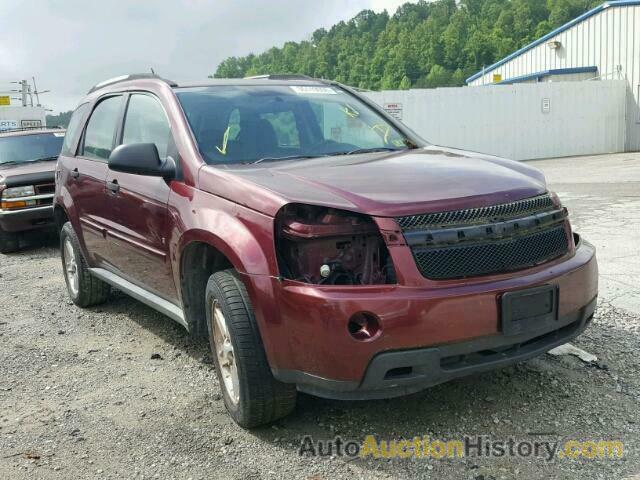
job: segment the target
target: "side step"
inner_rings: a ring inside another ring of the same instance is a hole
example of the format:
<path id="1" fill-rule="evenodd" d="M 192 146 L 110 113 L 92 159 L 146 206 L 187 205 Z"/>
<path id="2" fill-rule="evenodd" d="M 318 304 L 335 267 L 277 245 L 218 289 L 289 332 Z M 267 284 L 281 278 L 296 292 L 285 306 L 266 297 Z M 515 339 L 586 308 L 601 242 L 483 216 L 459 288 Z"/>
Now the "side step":
<path id="1" fill-rule="evenodd" d="M 172 319 L 180 324 L 185 328 L 189 330 L 184 314 L 181 308 L 174 304 L 142 288 L 107 270 L 100 268 L 89 268 L 90 273 L 99 279 L 122 291 L 130 296 Z"/>

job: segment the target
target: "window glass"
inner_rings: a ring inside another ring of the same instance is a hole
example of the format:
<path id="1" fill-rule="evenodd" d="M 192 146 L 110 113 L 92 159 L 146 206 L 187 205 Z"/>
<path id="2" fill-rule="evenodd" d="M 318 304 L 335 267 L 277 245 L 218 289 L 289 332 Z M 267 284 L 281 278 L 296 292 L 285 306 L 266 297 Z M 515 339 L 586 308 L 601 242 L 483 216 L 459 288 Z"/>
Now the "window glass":
<path id="1" fill-rule="evenodd" d="M 62 150 L 62 154 L 68 156 L 75 156 L 76 151 L 75 150 L 76 143 L 79 130 L 85 118 L 89 108 L 89 104 L 86 103 L 81 105 L 76 109 L 71 118 L 67 129 Z"/>
<path id="2" fill-rule="evenodd" d="M 170 127 L 164 111 L 159 101 L 149 95 L 135 94 L 130 97 L 125 120 L 122 142 L 123 144 L 140 143 L 152 143 L 156 145 L 160 158 L 166 159 L 171 136 Z"/>
<path id="3" fill-rule="evenodd" d="M 30 134 L 16 136 L 0 137 L 0 165 L 33 162 L 33 161 L 56 160 L 60 152 L 63 141 L 63 132 L 56 133 Z"/>
<path id="4" fill-rule="evenodd" d="M 258 161 L 283 159 L 295 156 L 314 157 L 346 154 L 363 150 L 401 150 L 414 147 L 415 143 L 400 131 L 384 116 L 356 97 L 336 86 L 278 86 L 238 86 L 176 88 L 176 93 L 196 138 L 201 153 L 207 163 L 248 163 Z"/>
<path id="5" fill-rule="evenodd" d="M 295 115 L 292 111 L 287 111 L 283 112 L 260 114 L 261 119 L 267 120 L 271 125 L 276 135 L 279 147 L 299 147 L 300 145 Z"/>
<path id="6" fill-rule="evenodd" d="M 99 103 L 93 112 L 86 128 L 84 142 L 83 155 L 89 158 L 100 160 L 108 160 L 113 148 L 113 139 L 121 108 L 122 100 L 121 96 L 107 98 Z"/>

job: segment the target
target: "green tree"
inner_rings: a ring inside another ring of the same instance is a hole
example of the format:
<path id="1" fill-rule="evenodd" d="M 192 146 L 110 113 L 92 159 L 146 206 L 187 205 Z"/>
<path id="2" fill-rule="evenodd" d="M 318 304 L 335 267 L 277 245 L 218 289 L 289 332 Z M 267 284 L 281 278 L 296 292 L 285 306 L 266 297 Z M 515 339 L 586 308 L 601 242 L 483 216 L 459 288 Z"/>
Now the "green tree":
<path id="1" fill-rule="evenodd" d="M 388 12 L 376 13 L 371 10 L 364 10 L 348 21 L 340 22 L 329 28 L 318 29 L 302 42 L 287 42 L 281 47 L 272 47 L 262 53 L 224 59 L 217 67 L 213 76 L 217 78 L 238 78 L 250 75 L 273 73 L 298 73 L 320 78 L 333 79 L 361 88 L 374 89 L 418 88 L 462 85 L 468 76 L 491 64 L 599 4 L 602 0 L 458 0 L 421 0 L 415 3 L 406 3 L 390 16 Z"/>

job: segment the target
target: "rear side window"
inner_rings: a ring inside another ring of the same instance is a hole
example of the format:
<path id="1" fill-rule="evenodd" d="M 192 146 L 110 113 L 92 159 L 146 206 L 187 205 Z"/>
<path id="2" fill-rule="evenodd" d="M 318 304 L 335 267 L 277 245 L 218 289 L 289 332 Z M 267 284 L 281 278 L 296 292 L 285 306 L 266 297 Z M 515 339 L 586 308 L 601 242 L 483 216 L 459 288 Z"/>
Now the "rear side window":
<path id="1" fill-rule="evenodd" d="M 154 98 L 148 95 L 140 94 L 135 94 L 130 97 L 125 120 L 122 141 L 123 144 L 141 143 L 152 143 L 156 145 L 160 158 L 164 160 L 167 156 L 168 148 L 171 141 L 171 132 L 169 124 L 163 108 L 159 102 Z"/>
<path id="2" fill-rule="evenodd" d="M 87 114 L 89 110 L 89 104 L 87 103 L 81 105 L 76 109 L 71 118 L 66 133 L 62 149 L 62 155 L 69 156 L 75 156 L 78 137 Z"/>
<path id="3" fill-rule="evenodd" d="M 110 97 L 100 102 L 93 111 L 86 128 L 83 145 L 83 156 L 93 159 L 107 161 L 113 148 L 115 131 L 119 118 L 123 99 L 121 95 L 116 97 Z"/>

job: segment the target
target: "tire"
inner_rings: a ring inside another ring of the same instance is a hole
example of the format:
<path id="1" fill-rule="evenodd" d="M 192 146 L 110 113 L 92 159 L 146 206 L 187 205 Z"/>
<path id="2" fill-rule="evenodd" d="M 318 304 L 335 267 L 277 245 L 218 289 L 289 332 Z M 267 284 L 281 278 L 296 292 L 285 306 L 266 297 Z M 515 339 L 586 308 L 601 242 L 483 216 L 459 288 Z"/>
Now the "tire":
<path id="1" fill-rule="evenodd" d="M 228 412 L 235 422 L 246 429 L 270 423 L 287 415 L 293 411 L 296 401 L 296 385 L 281 383 L 273 377 L 266 356 L 249 297 L 244 284 L 234 269 L 217 272 L 210 277 L 206 290 L 207 322 L 209 334 L 209 341 L 224 402 Z M 222 323 L 226 324 L 227 334 L 225 343 L 224 327 L 220 327 L 219 313 L 223 314 Z M 233 381 L 233 365 L 235 365 L 236 381 Z M 217 354 L 219 350 L 226 351 L 224 355 Z M 231 363 L 228 351 L 231 346 Z"/>
<path id="2" fill-rule="evenodd" d="M 60 234 L 60 247 L 63 270 L 65 281 L 69 295 L 74 304 L 80 307 L 85 308 L 105 302 L 109 297 L 111 290 L 110 285 L 91 275 L 84 257 L 80 248 L 78 239 L 70 222 L 64 224 Z"/>
<path id="3" fill-rule="evenodd" d="M 0 253 L 5 254 L 11 253 L 15 252 L 19 250 L 19 237 L 17 233 L 11 232 L 7 232 L 1 229 L 0 230 Z"/>

